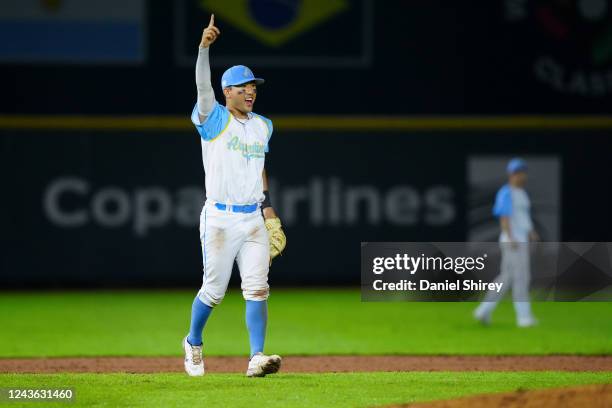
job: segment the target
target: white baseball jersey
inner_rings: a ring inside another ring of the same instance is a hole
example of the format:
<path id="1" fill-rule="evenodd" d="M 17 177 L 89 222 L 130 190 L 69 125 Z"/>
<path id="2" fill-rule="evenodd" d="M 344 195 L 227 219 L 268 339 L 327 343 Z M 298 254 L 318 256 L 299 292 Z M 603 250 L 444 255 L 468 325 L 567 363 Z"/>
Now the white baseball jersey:
<path id="1" fill-rule="evenodd" d="M 248 119 L 238 119 L 233 116 L 226 107 L 215 101 L 214 106 L 204 123 L 200 123 L 197 102 L 192 112 L 191 119 L 201 137 L 201 146 L 203 162 L 205 173 L 205 184 L 207 199 L 219 203 L 231 205 L 242 205 L 258 203 L 262 202 L 264 198 L 262 173 L 264 169 L 265 154 L 268 150 L 268 145 L 273 129 L 272 122 L 268 119 L 254 113 L 248 113 Z"/>
<path id="2" fill-rule="evenodd" d="M 531 205 L 530 200 L 525 190 L 521 188 L 517 188 L 506 184 L 498 191 L 493 211 L 494 215 L 500 217 L 504 216 L 509 218 L 510 229 L 514 239 L 518 242 L 529 242 L 529 234 L 533 227 L 532 221 L 530 213 Z M 500 238 L 500 242 L 508 242 L 509 238 L 506 233 L 502 231 Z"/>

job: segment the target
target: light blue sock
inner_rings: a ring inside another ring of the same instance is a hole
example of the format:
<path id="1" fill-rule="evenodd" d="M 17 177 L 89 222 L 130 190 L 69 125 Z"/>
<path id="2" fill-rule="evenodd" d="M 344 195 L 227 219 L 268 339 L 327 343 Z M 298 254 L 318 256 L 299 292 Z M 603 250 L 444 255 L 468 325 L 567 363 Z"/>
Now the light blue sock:
<path id="1" fill-rule="evenodd" d="M 251 351 L 250 355 L 251 357 L 259 352 L 263 353 L 268 312 L 267 307 L 267 301 L 258 301 L 246 300 L 246 322 L 248 331 Z"/>
<path id="2" fill-rule="evenodd" d="M 190 330 L 189 334 L 187 339 L 190 344 L 196 346 L 202 345 L 202 332 L 207 321 L 213 309 L 213 308 L 205 304 L 196 296 L 193 303 L 192 308 L 192 312 Z"/>

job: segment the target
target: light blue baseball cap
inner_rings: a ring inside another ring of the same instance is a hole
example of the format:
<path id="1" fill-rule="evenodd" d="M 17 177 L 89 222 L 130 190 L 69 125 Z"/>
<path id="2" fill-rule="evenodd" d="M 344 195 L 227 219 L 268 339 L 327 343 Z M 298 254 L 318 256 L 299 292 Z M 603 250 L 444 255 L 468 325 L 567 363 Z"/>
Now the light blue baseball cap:
<path id="1" fill-rule="evenodd" d="M 528 170 L 527 169 L 527 165 L 525 161 L 523 159 L 519 158 L 513 158 L 508 162 L 506 170 L 508 174 L 513 174 L 519 172 Z"/>
<path id="2" fill-rule="evenodd" d="M 265 83 L 264 79 L 256 78 L 253 73 L 248 67 L 241 65 L 237 65 L 230 68 L 226 70 L 222 76 L 221 84 L 223 88 L 240 85 L 249 82 L 254 82 L 258 85 Z"/>

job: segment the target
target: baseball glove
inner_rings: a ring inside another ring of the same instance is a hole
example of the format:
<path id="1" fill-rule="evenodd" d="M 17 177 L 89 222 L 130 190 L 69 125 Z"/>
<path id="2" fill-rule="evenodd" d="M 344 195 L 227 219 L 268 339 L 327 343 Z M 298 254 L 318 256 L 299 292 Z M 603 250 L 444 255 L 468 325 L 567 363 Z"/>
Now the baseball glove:
<path id="1" fill-rule="evenodd" d="M 269 218 L 265 220 L 265 226 L 268 231 L 270 247 L 270 263 L 276 256 L 280 255 L 286 246 L 286 237 L 282 229 L 281 222 L 279 218 Z"/>

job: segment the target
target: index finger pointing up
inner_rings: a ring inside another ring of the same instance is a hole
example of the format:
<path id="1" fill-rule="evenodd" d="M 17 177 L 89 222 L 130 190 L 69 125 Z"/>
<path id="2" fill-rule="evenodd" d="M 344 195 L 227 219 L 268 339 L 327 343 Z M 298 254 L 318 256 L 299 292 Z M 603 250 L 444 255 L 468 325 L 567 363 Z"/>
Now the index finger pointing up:
<path id="1" fill-rule="evenodd" d="M 213 27 L 214 25 L 214 14 L 211 14 L 211 16 L 209 24 L 208 28 L 209 27 Z"/>

